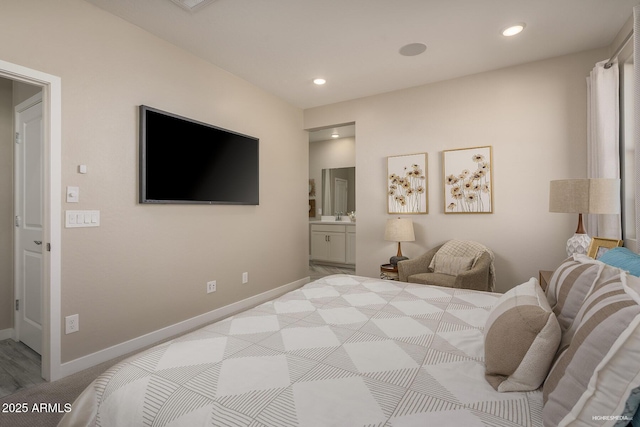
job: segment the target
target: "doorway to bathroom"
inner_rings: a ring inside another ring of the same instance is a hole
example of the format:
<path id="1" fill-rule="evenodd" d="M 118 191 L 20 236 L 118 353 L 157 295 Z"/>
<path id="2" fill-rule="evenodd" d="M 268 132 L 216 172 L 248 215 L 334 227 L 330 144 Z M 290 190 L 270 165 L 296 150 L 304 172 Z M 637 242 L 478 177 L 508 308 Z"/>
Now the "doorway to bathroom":
<path id="1" fill-rule="evenodd" d="M 356 140 L 355 123 L 345 125 L 333 126 L 309 131 L 309 270 L 309 275 L 313 280 L 330 274 L 355 274 L 355 269 L 356 198 L 355 144 Z"/>

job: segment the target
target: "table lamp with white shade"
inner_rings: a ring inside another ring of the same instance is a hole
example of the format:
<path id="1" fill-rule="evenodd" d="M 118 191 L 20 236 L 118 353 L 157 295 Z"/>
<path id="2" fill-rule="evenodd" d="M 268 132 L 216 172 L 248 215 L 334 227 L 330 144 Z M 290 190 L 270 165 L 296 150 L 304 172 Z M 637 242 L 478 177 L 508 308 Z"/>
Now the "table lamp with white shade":
<path id="1" fill-rule="evenodd" d="M 578 213 L 578 225 L 575 233 L 567 242 L 566 250 L 568 255 L 579 254 L 585 254 L 589 247 L 591 239 L 587 234 L 583 225 L 582 214 L 620 214 L 620 179 L 592 178 L 590 179 L 578 179 L 558 180 L 550 181 L 549 211 L 563 213 Z"/>
<path id="2" fill-rule="evenodd" d="M 395 266 L 400 261 L 408 258 L 402 255 L 401 246 L 401 242 L 406 241 L 415 241 L 415 237 L 414 233 L 413 224 L 410 219 L 396 218 L 398 219 L 388 219 L 386 224 L 384 238 L 385 240 L 398 242 L 398 248 L 397 255 L 390 258 L 390 263 Z"/>

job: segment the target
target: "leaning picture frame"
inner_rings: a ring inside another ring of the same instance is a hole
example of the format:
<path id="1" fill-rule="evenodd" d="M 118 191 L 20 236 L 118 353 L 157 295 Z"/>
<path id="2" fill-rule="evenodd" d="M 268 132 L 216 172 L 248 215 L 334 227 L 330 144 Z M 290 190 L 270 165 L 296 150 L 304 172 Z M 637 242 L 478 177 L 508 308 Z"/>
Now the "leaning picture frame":
<path id="1" fill-rule="evenodd" d="M 427 153 L 418 153 L 418 154 L 391 156 L 387 157 L 387 205 L 389 214 L 428 214 L 428 181 L 427 174 L 428 162 L 427 164 L 428 157 Z"/>
<path id="2" fill-rule="evenodd" d="M 443 151 L 443 169 L 444 211 L 447 214 L 493 213 L 493 162 L 491 146 L 447 150 Z"/>
<path id="3" fill-rule="evenodd" d="M 316 200 L 314 199 L 309 199 L 309 212 L 308 214 L 309 218 L 312 218 L 316 216 Z"/>
<path id="4" fill-rule="evenodd" d="M 621 240 L 607 238 L 593 237 L 591 241 L 586 255 L 594 259 L 599 259 L 604 253 L 610 249 L 617 247 L 621 247 L 623 245 L 623 241 Z"/>

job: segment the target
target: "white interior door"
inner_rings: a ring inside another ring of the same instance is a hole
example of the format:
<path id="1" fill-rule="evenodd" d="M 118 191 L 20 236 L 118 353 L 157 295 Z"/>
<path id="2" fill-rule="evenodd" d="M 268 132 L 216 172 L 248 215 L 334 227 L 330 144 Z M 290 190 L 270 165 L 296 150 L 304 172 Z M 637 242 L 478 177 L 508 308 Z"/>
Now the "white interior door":
<path id="1" fill-rule="evenodd" d="M 323 199 L 322 214 L 327 216 L 335 214 L 332 208 L 331 191 L 330 192 L 331 185 L 331 173 L 328 169 L 323 171 Z"/>
<path id="2" fill-rule="evenodd" d="M 15 204 L 16 210 L 15 214 L 16 250 L 15 262 L 16 298 L 18 302 L 15 327 L 17 339 L 40 354 L 42 350 L 42 317 L 43 260 L 44 186 L 43 162 L 44 156 L 42 95 L 38 94 L 16 107 L 15 181 L 16 185 Z"/>
<path id="3" fill-rule="evenodd" d="M 335 178 L 335 190 L 334 199 L 335 213 L 339 213 L 346 214 L 347 206 L 347 189 L 348 181 L 340 178 Z"/>

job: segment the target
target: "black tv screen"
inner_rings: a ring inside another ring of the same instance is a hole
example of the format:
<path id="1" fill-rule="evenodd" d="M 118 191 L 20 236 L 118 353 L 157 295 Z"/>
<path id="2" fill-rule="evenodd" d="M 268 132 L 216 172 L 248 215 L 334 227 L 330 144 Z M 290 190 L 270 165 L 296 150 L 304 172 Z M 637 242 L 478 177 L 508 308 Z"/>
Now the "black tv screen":
<path id="1" fill-rule="evenodd" d="M 139 109 L 140 136 L 140 164 L 139 203 L 226 204 L 259 205 L 259 140 L 254 138 L 142 105 Z"/>

